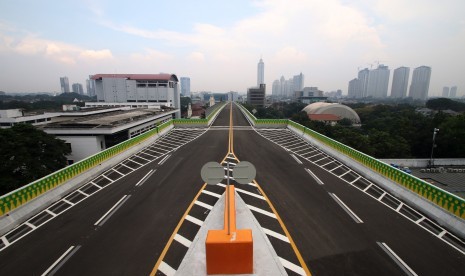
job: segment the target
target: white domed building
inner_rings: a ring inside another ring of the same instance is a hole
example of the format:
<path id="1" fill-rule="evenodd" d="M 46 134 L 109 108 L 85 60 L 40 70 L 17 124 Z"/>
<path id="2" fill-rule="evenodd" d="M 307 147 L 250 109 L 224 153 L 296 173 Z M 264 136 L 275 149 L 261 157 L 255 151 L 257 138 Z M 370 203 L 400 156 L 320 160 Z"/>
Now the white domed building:
<path id="1" fill-rule="evenodd" d="M 302 111 L 306 112 L 311 120 L 322 121 L 333 124 L 337 123 L 336 122 L 345 118 L 349 119 L 354 124 L 360 124 L 361 122 L 359 117 L 357 113 L 351 108 L 347 106 L 340 104 L 336 103 L 332 103 L 316 102 L 318 103 L 313 103 L 306 106 Z"/>

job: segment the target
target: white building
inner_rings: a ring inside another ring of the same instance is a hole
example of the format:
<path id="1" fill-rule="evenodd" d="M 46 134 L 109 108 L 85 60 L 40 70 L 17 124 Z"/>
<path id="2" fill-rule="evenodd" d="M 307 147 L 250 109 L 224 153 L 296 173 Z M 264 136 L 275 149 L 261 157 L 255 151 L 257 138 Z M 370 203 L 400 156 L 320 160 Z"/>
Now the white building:
<path id="1" fill-rule="evenodd" d="M 82 95 L 84 94 L 84 92 L 82 84 L 78 83 L 73 83 L 72 86 L 72 92 L 75 93 Z"/>
<path id="2" fill-rule="evenodd" d="M 367 92 L 367 97 L 372 96 L 370 97 L 377 98 L 383 98 L 387 97 L 388 88 L 389 82 L 390 71 L 387 66 L 380 64 L 377 69 L 370 70 L 369 72 L 367 86 L 366 90 Z"/>
<path id="3" fill-rule="evenodd" d="M 146 103 L 147 105 L 172 107 L 178 109 L 175 116 L 180 119 L 180 92 L 177 75 L 172 74 L 98 74 L 91 77 L 94 81 L 98 104 L 103 102 L 110 106 L 125 105 L 137 105 L 140 103 Z"/>
<path id="4" fill-rule="evenodd" d="M 416 68 L 413 70 L 412 80 L 409 92 L 409 97 L 412 97 L 413 99 L 426 100 L 428 97 L 428 93 L 430 81 L 431 73 L 431 67 L 425 66 L 421 66 Z"/>
<path id="5" fill-rule="evenodd" d="M 90 97 L 96 96 L 95 95 L 95 82 L 92 78 L 92 75 L 90 75 L 88 80 L 86 80 L 87 95 Z"/>
<path id="6" fill-rule="evenodd" d="M 362 98 L 362 82 L 358 78 L 352 79 L 354 80 L 349 81 L 348 92 L 348 97 L 351 98 Z"/>
<path id="7" fill-rule="evenodd" d="M 358 74 L 358 78 L 360 81 L 360 92 L 356 94 L 359 95 L 357 98 L 362 98 L 367 97 L 367 88 L 370 71 L 368 68 L 366 68 L 364 69 L 359 71 Z"/>
<path id="8" fill-rule="evenodd" d="M 264 80 L 264 63 L 262 59 L 261 58 L 257 66 L 257 87 L 260 87 L 260 85 L 265 83 Z"/>
<path id="9" fill-rule="evenodd" d="M 443 97 L 448 98 L 449 96 L 449 87 L 443 87 L 442 96 Z"/>
<path id="10" fill-rule="evenodd" d="M 456 98 L 457 96 L 457 86 L 453 86 L 450 88 L 450 92 L 449 97 L 452 98 Z"/>
<path id="11" fill-rule="evenodd" d="M 299 75 L 295 75 L 293 78 L 293 91 L 301 91 L 304 87 L 304 76 L 301 72 Z"/>
<path id="12" fill-rule="evenodd" d="M 182 77 L 180 78 L 181 90 L 181 94 L 186 97 L 190 97 L 191 95 L 190 82 L 190 78 L 188 77 Z"/>
<path id="13" fill-rule="evenodd" d="M 409 73 L 410 69 L 407 67 L 403 67 L 403 66 L 394 70 L 391 91 L 391 97 L 394 98 L 405 98 L 407 95 L 408 82 L 409 78 Z"/>
<path id="14" fill-rule="evenodd" d="M 68 77 L 60 77 L 61 92 L 64 93 L 69 93 L 70 91 L 69 81 Z"/>
<path id="15" fill-rule="evenodd" d="M 280 96 L 281 92 L 281 87 L 280 82 L 279 80 L 275 80 L 274 82 L 273 80 L 272 87 L 272 95 L 273 97 L 277 97 Z"/>

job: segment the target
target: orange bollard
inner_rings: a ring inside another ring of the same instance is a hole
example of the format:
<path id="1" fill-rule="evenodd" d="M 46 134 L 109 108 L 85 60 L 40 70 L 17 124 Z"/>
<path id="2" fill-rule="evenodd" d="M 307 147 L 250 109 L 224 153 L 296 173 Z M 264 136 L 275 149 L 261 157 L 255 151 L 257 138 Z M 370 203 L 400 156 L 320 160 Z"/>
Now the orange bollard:
<path id="1" fill-rule="evenodd" d="M 236 229 L 235 195 L 235 189 L 233 185 L 229 185 L 229 190 L 227 194 L 229 200 L 225 202 L 228 203 L 229 207 L 225 203 L 224 222 L 224 229 L 220 230 L 209 230 L 206 239 L 206 258 L 207 274 L 253 274 L 253 244 L 252 229 Z M 228 214 L 229 212 L 230 232 L 228 235 Z"/>

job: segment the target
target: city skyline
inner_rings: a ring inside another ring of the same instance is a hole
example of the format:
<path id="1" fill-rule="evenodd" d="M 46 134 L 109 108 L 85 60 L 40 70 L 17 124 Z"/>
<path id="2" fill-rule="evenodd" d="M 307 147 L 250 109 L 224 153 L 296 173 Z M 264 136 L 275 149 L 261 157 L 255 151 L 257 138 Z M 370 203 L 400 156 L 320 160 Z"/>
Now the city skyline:
<path id="1" fill-rule="evenodd" d="M 452 0 L 445 4 L 434 1 L 366 1 L 362 0 L 342 1 L 289 1 L 283 2 L 270 0 L 223 3 L 212 1 L 193 2 L 176 1 L 176 13 L 163 13 L 151 14 L 152 9 L 169 10 L 172 3 L 155 3 L 145 1 L 122 8 L 117 3 L 105 1 L 51 1 L 43 3 L 20 0 L 0 3 L 0 57 L 4 66 L 0 69 L 0 90 L 8 92 L 60 92 L 60 87 L 56 80 L 61 76 L 66 76 L 74 82 L 84 83 L 89 75 L 108 72 L 117 73 L 171 73 L 192 78 L 191 91 L 245 92 L 247 88 L 256 83 L 256 62 L 260 56 L 267 62 L 265 84 L 271 88 L 273 80 L 282 75 L 292 75 L 297 71 L 311 77 L 305 81 L 311 86 L 317 86 L 326 92 L 341 89 L 347 94 L 347 83 L 360 68 L 369 67 L 377 62 L 393 68 L 404 66 L 415 68 L 425 64 L 434 68 L 429 89 L 429 96 L 441 96 L 443 86 L 458 86 L 458 96 L 462 96 L 465 83 L 460 69 L 465 60 L 465 21 L 460 13 L 465 7 L 464 1 Z M 28 75 L 29 82 L 20 81 L 23 75 Z M 65 28 L 62 22 L 74 22 Z"/>

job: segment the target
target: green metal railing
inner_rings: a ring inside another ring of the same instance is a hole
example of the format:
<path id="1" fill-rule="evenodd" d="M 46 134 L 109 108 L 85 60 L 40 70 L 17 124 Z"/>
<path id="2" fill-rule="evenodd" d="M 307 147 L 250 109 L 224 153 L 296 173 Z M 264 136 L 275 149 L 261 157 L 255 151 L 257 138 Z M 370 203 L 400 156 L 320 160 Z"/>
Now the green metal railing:
<path id="1" fill-rule="evenodd" d="M 452 213 L 460 218 L 465 219 L 465 200 L 462 198 L 448 192 L 412 175 L 402 171 L 361 152 L 299 124 L 291 120 L 286 120 L 288 125 L 315 139 L 360 163 L 367 167 L 415 193 Z M 246 109 L 240 105 L 238 105 L 245 115 L 256 124 L 258 124 L 263 120 L 256 118 Z M 274 120 L 266 120 L 267 123 Z"/>
<path id="2" fill-rule="evenodd" d="M 226 102 L 222 102 L 224 103 L 217 104 L 214 110 L 210 114 L 207 118 L 203 119 L 174 119 L 174 125 L 201 125 L 205 127 L 207 127 L 210 123 L 211 125 L 211 121 L 221 109 L 222 108 L 228 103 Z"/>

